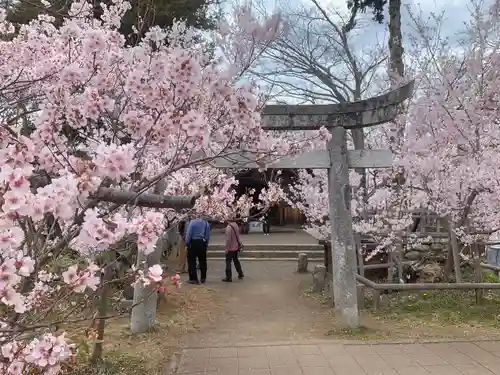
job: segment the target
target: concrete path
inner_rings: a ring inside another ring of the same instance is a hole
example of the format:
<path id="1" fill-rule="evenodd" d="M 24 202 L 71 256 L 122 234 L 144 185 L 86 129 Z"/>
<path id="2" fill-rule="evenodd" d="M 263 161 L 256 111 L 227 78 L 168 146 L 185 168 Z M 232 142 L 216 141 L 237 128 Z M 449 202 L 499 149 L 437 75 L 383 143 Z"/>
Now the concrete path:
<path id="1" fill-rule="evenodd" d="M 500 342 L 469 342 L 414 344 L 339 344 L 273 345 L 184 349 L 177 373 L 188 375 L 399 375 L 487 375 L 500 374 Z"/>

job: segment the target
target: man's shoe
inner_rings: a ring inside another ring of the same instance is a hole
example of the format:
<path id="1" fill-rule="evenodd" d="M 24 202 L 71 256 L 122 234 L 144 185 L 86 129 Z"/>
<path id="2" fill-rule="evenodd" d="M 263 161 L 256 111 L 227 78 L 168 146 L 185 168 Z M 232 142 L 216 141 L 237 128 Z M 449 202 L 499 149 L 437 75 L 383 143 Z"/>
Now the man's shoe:
<path id="1" fill-rule="evenodd" d="M 205 284 L 205 281 L 207 280 L 203 279 L 201 280 L 201 284 Z"/>
<path id="2" fill-rule="evenodd" d="M 244 277 L 244 275 L 240 275 L 239 274 L 238 279 L 242 280 Z"/>
<path id="3" fill-rule="evenodd" d="M 221 280 L 224 282 L 232 282 L 232 279 L 225 278 Z"/>
<path id="4" fill-rule="evenodd" d="M 187 283 L 190 284 L 197 285 L 200 283 L 196 280 L 188 280 Z"/>

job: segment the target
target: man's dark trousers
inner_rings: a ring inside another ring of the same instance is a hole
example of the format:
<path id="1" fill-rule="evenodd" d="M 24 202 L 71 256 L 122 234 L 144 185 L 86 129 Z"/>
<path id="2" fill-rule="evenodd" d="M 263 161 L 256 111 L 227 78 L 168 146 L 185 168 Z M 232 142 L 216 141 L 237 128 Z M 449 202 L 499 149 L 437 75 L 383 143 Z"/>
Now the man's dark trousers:
<path id="1" fill-rule="evenodd" d="M 190 242 L 187 255 L 188 261 L 188 266 L 189 280 L 198 282 L 197 267 L 196 262 L 197 258 L 200 268 L 200 279 L 202 283 L 205 282 L 207 273 L 207 241 L 199 239 L 195 239 Z"/>
<path id="2" fill-rule="evenodd" d="M 226 251 L 225 255 L 226 265 L 226 269 L 225 271 L 227 280 L 232 280 L 232 262 L 234 262 L 235 267 L 239 277 L 241 278 L 243 277 L 243 273 L 240 261 L 239 260 L 239 251 Z"/>
<path id="3" fill-rule="evenodd" d="M 263 230 L 264 234 L 269 234 L 270 232 L 270 224 L 268 220 L 264 220 L 263 223 Z"/>

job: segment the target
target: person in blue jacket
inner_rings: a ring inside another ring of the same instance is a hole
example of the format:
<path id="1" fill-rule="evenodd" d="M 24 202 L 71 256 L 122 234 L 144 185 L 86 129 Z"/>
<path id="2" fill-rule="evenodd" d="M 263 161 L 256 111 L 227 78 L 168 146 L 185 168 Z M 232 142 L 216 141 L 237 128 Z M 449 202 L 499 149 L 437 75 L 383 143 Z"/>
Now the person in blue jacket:
<path id="1" fill-rule="evenodd" d="M 210 238 L 210 226 L 208 222 L 199 217 L 190 221 L 187 227 L 185 239 L 187 250 L 188 271 L 189 277 L 188 283 L 193 284 L 205 283 L 207 272 L 207 250 Z M 196 260 L 198 260 L 200 271 L 200 279 L 198 279 L 198 274 L 196 264 Z"/>

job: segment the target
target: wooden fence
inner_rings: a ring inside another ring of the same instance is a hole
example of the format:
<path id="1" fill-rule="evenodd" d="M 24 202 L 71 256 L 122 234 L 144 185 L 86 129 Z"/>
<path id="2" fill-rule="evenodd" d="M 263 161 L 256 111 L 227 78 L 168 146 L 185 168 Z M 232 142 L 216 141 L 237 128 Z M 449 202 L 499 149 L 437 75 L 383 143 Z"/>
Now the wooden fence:
<path id="1" fill-rule="evenodd" d="M 425 283 L 405 284 L 383 283 L 376 283 L 358 274 L 356 277 L 357 281 L 364 286 L 372 289 L 373 303 L 373 307 L 376 312 L 380 309 L 381 301 L 381 293 L 391 291 L 419 291 L 442 290 L 476 290 L 476 303 L 481 303 L 482 295 L 483 290 L 500 290 L 500 283 L 484 283 L 480 282 L 468 283 Z M 491 265 L 480 263 L 481 268 L 485 268 L 496 272 L 500 272 L 500 267 L 491 266 Z M 364 300 L 364 288 L 358 288 L 359 300 L 362 304 Z"/>
<path id="2" fill-rule="evenodd" d="M 452 226 L 443 219 L 432 213 L 417 211 L 412 211 L 414 219 L 413 225 L 400 237 L 395 252 L 390 252 L 387 256 L 387 261 L 377 264 L 366 264 L 362 254 L 359 250 L 361 246 L 366 245 L 370 241 L 365 237 L 357 235 L 356 244 L 358 257 L 357 262 L 358 275 L 357 275 L 359 304 L 361 308 L 364 301 L 364 294 L 365 288 L 371 288 L 373 297 L 373 309 L 380 310 L 381 293 L 392 291 L 452 290 L 476 290 L 476 303 L 481 303 L 483 290 L 500 290 L 500 283 L 482 283 L 483 270 L 487 269 L 500 274 L 500 267 L 494 266 L 481 262 L 481 258 L 485 246 L 488 242 L 472 244 L 469 248 L 472 260 L 471 264 L 474 269 L 474 282 L 461 282 L 461 273 L 460 268 L 461 260 L 458 247 L 459 245 Z M 365 270 L 378 270 L 387 269 L 387 279 L 391 281 L 395 266 L 397 268 L 398 276 L 401 281 L 403 274 L 403 266 L 416 263 L 411 261 L 404 261 L 403 248 L 409 241 L 410 236 L 414 238 L 423 238 L 430 237 L 441 240 L 446 239 L 451 250 L 455 265 L 456 283 L 377 283 L 365 277 Z M 323 243 L 325 251 L 324 263 L 327 274 L 331 274 L 331 246 L 329 241 Z M 469 229 L 469 233 L 486 234 L 473 231 Z M 384 234 L 376 234 L 381 238 Z"/>

